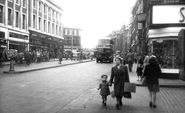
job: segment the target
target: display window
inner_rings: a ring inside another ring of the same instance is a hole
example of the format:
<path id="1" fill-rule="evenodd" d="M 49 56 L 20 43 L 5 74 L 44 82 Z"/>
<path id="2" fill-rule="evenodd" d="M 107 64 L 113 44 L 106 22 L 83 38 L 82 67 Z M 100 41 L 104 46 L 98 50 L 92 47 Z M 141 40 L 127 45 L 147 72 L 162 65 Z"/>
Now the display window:
<path id="1" fill-rule="evenodd" d="M 161 42 L 153 41 L 153 54 L 157 57 L 158 61 L 161 66 L 161 68 L 178 68 L 178 41 L 176 40 L 162 40 Z"/>

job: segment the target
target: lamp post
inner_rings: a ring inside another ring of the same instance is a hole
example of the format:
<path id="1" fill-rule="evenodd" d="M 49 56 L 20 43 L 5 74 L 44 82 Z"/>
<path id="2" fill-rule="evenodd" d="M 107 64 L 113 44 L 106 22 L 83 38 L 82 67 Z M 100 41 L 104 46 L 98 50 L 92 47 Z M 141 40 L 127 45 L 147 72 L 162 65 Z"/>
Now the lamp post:
<path id="1" fill-rule="evenodd" d="M 73 50 L 73 34 L 74 30 L 72 29 L 71 39 L 72 37 L 71 41 L 72 39 L 71 44 L 71 53 Z"/>

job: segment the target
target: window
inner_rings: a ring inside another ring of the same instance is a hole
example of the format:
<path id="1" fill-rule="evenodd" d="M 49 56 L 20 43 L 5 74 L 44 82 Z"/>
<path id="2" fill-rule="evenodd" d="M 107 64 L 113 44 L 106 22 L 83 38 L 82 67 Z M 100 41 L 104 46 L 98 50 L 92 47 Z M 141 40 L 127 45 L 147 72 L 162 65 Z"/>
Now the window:
<path id="1" fill-rule="evenodd" d="M 54 23 L 52 23 L 52 34 L 56 33 L 54 31 Z"/>
<path id="2" fill-rule="evenodd" d="M 41 13 L 41 2 L 39 2 L 39 10 Z"/>
<path id="3" fill-rule="evenodd" d="M 8 8 L 8 25 L 12 25 L 12 9 Z"/>
<path id="4" fill-rule="evenodd" d="M 44 8 L 44 14 L 48 13 L 47 12 L 47 7 L 45 3 Z"/>
<path id="5" fill-rule="evenodd" d="M 51 8 L 48 8 L 48 15 L 51 16 Z"/>
<path id="6" fill-rule="evenodd" d="M 79 31 L 77 29 L 76 33 L 77 37 L 79 35 Z"/>
<path id="7" fill-rule="evenodd" d="M 44 32 L 46 32 L 46 20 L 44 20 Z"/>
<path id="8" fill-rule="evenodd" d="M 26 7 L 26 0 L 22 0 L 23 7 Z"/>
<path id="9" fill-rule="evenodd" d="M 4 13 L 3 9 L 4 10 L 2 5 L 0 5 L 0 23 L 3 23 L 3 11 Z"/>
<path id="10" fill-rule="evenodd" d="M 57 30 L 58 26 L 56 24 L 56 35 L 58 35 L 58 28 Z"/>
<path id="11" fill-rule="evenodd" d="M 67 30 L 67 35 L 70 35 L 70 30 Z"/>
<path id="12" fill-rule="evenodd" d="M 58 20 L 58 13 L 56 11 L 56 20 Z"/>
<path id="13" fill-rule="evenodd" d="M 61 36 L 61 27 L 59 27 L 59 36 Z"/>
<path id="14" fill-rule="evenodd" d="M 22 29 L 25 29 L 26 27 L 25 28 L 26 24 L 26 17 L 24 13 L 22 16 Z"/>
<path id="15" fill-rule="evenodd" d="M 49 23 L 48 21 L 48 33 L 52 32 L 51 31 L 50 21 Z"/>
<path id="16" fill-rule="evenodd" d="M 39 30 L 41 30 L 41 18 L 39 16 Z"/>
<path id="17" fill-rule="evenodd" d="M 16 0 L 16 4 L 20 5 L 18 4 L 20 4 L 20 0 Z"/>
<path id="18" fill-rule="evenodd" d="M 19 12 L 16 11 L 15 17 L 16 15 L 15 20 L 15 27 L 18 27 L 19 17 Z"/>
<path id="19" fill-rule="evenodd" d="M 36 28 L 36 17 L 37 16 L 33 15 L 33 28 Z"/>
<path id="20" fill-rule="evenodd" d="M 36 8 L 36 0 L 33 0 L 33 8 Z"/>
<path id="21" fill-rule="evenodd" d="M 53 10 L 52 12 L 52 16 L 54 19 L 55 15 L 55 10 Z"/>
<path id="22" fill-rule="evenodd" d="M 13 0 L 9 0 L 7 1 L 13 2 Z"/>

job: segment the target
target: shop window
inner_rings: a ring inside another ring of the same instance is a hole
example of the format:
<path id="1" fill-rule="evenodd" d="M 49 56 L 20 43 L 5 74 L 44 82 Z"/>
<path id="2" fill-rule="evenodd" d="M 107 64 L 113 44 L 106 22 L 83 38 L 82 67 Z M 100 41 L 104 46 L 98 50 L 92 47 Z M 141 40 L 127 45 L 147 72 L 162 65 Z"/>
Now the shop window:
<path id="1" fill-rule="evenodd" d="M 22 29 L 25 29 L 26 27 L 26 17 L 24 13 L 22 16 Z"/>
<path id="2" fill-rule="evenodd" d="M 19 12 L 16 11 L 15 17 L 16 15 L 15 20 L 16 18 L 15 23 L 15 27 L 18 27 L 19 19 Z"/>
<path id="3" fill-rule="evenodd" d="M 154 41 L 153 44 L 153 50 L 154 56 L 155 54 L 157 58 L 159 63 L 160 64 L 162 68 L 178 68 L 178 52 L 177 54 L 178 50 L 177 49 L 178 45 L 178 41 L 176 40 L 163 40 L 162 42 L 160 41 L 161 42 Z"/>
<path id="4" fill-rule="evenodd" d="M 36 17 L 37 16 L 33 15 L 33 28 L 36 28 Z"/>
<path id="5" fill-rule="evenodd" d="M 3 23 L 3 14 L 4 10 L 2 5 L 0 5 L 0 23 Z"/>
<path id="6" fill-rule="evenodd" d="M 12 9 L 8 8 L 8 25 L 10 25 L 11 27 L 12 23 Z"/>

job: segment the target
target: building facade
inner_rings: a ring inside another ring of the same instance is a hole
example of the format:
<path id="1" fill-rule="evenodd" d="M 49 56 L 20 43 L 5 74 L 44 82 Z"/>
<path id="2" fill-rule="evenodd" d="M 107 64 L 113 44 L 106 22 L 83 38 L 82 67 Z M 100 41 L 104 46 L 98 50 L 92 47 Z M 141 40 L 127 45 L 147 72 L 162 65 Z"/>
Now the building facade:
<path id="1" fill-rule="evenodd" d="M 143 43 L 142 40 L 144 40 L 145 45 L 139 45 L 138 48 L 144 48 L 142 49 L 135 50 L 140 51 L 144 53 L 152 52 L 157 58 L 161 66 L 163 74 L 164 73 L 168 73 L 170 72 L 176 74 L 179 72 L 178 67 L 178 35 L 181 29 L 185 29 L 185 1 L 183 0 L 148 0 L 146 1 L 142 0 L 138 0 L 135 6 L 133 7 L 137 10 L 133 11 L 135 12 L 136 21 L 133 25 L 137 25 L 136 35 L 132 34 L 133 38 L 134 41 L 140 43 L 138 42 Z M 137 47 L 137 43 L 133 43 L 136 45 Z M 140 6 L 140 8 L 137 7 Z"/>
<path id="2" fill-rule="evenodd" d="M 18 50 L 18 52 L 32 51 L 34 50 L 47 51 L 57 53 L 57 51 L 62 51 L 63 49 L 63 39 L 64 41 L 63 34 L 63 9 L 51 0 L 0 0 L 0 55 L 2 60 L 3 53 L 5 50 L 14 49 Z"/>
<path id="3" fill-rule="evenodd" d="M 29 12 L 30 12 L 28 16 L 30 20 L 29 21 L 28 26 L 29 24 L 29 43 L 30 49 L 31 51 L 36 50 L 45 50 L 51 52 L 57 53 L 57 51 L 62 51 L 63 49 L 63 21 L 62 23 L 63 15 L 63 11 L 60 6 L 57 5 L 57 4 L 50 0 L 29 0 Z"/>
<path id="4" fill-rule="evenodd" d="M 29 49 L 29 40 L 28 21 L 28 0 L 0 0 L 0 44 L 0 50 L 1 58 L 2 60 L 3 52 L 6 50 L 11 49 L 15 49 L 19 51 L 17 52 L 22 52 Z"/>
<path id="5" fill-rule="evenodd" d="M 63 30 L 64 34 L 63 32 L 64 36 L 64 51 L 80 51 L 81 49 L 81 39 L 80 32 L 81 30 L 77 28 L 70 28 L 64 27 L 64 32 Z"/>

